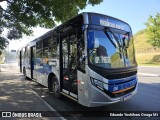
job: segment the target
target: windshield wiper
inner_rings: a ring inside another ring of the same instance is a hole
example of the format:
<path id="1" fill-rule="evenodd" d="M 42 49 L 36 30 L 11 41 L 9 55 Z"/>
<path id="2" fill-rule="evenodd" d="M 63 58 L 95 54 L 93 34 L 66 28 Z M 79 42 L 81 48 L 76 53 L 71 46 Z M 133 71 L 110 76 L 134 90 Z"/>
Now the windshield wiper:
<path id="1" fill-rule="evenodd" d="M 119 52 L 120 58 L 122 58 L 122 53 L 121 46 L 117 39 L 116 38 L 116 37 L 112 31 L 108 28 L 106 29 L 109 31 L 104 31 L 104 32 L 109 39 L 111 43 L 112 43 L 115 48 L 118 48 Z M 114 40 L 115 41 L 113 41 L 108 32 L 110 32 L 110 33 L 112 36 Z"/>
<path id="2" fill-rule="evenodd" d="M 109 39 L 111 43 L 112 43 L 115 48 L 119 48 L 118 47 L 115 42 L 114 42 L 106 31 L 104 31 L 104 32 Z"/>
<path id="3" fill-rule="evenodd" d="M 111 41 L 111 43 L 114 45 L 114 47 L 120 49 L 121 46 L 115 35 L 114 35 L 114 33 L 110 30 L 110 28 L 107 28 L 107 31 L 105 31 L 106 36 L 109 38 L 110 41 Z M 109 33 L 112 35 L 112 38 L 110 36 Z M 113 41 L 114 38 L 114 41 Z M 108 33 L 108 32 L 110 32 Z M 113 39 L 112 38 L 113 38 Z"/>
<path id="4" fill-rule="evenodd" d="M 117 47 L 120 48 L 121 46 L 118 40 L 117 39 L 117 38 L 113 32 L 111 32 L 113 31 L 109 29 L 111 28 L 107 28 L 107 29 L 111 34 L 113 38 L 116 43 Z"/>

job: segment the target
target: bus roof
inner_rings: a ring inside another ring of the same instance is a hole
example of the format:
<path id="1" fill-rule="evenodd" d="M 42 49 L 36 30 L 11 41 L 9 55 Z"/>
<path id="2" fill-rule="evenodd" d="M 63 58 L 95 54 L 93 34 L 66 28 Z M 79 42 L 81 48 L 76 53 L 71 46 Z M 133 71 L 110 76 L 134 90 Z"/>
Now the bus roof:
<path id="1" fill-rule="evenodd" d="M 52 34 L 54 35 L 54 34 L 56 35 L 60 33 L 60 32 L 64 32 L 64 31 L 67 27 L 73 25 L 71 26 L 75 25 L 73 23 L 75 22 L 77 26 L 77 23 L 82 21 L 86 18 L 88 17 L 89 21 L 88 19 L 88 23 L 86 22 L 82 23 L 78 23 L 81 25 L 84 24 L 92 24 L 105 26 L 106 25 L 115 26 L 116 28 L 116 26 L 120 28 L 124 27 L 123 26 L 127 27 L 128 26 L 127 30 L 128 29 L 130 29 L 131 32 L 131 28 L 128 23 L 125 22 L 121 20 L 107 15 L 91 12 L 84 12 L 80 14 L 79 14 L 73 18 L 68 21 L 67 21 L 60 25 L 52 29 L 41 36 L 37 38 L 30 42 L 26 45 L 23 47 L 30 45 L 28 46 L 32 46 L 36 44 L 36 42 L 37 42 L 48 37 Z M 102 24 L 98 24 L 101 22 L 98 23 L 98 18 L 101 18 Z M 107 22 L 110 21 L 108 20 L 113 21 L 113 23 L 111 22 Z M 79 20 L 78 22 L 76 21 Z M 118 25 L 119 24 L 121 25 Z"/>

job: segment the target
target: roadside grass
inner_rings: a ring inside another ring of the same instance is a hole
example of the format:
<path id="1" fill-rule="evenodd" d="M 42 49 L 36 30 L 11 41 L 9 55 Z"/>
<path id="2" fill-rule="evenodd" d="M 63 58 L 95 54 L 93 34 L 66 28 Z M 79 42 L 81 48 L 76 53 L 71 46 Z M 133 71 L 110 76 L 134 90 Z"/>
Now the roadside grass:
<path id="1" fill-rule="evenodd" d="M 138 64 L 138 66 L 155 66 L 160 67 L 160 64 Z"/>
<path id="2" fill-rule="evenodd" d="M 151 66 L 160 66 L 160 52 L 156 52 L 152 53 L 140 53 L 136 54 L 136 58 L 138 65 Z"/>
<path id="3" fill-rule="evenodd" d="M 160 66 L 160 48 L 154 47 L 147 42 L 148 40 L 147 34 L 146 34 L 145 30 L 142 30 L 140 31 L 136 34 L 134 36 L 134 43 L 136 55 L 136 58 L 138 65 L 151 66 Z"/>
<path id="4" fill-rule="evenodd" d="M 147 40 L 147 34 L 145 33 L 143 33 L 135 36 L 134 37 L 134 45 L 136 49 L 134 49 L 138 52 L 143 52 L 143 50 L 146 50 L 154 48 L 147 42 L 148 38 Z"/>
<path id="5" fill-rule="evenodd" d="M 0 58 L 0 64 L 3 64 L 4 63 Z"/>

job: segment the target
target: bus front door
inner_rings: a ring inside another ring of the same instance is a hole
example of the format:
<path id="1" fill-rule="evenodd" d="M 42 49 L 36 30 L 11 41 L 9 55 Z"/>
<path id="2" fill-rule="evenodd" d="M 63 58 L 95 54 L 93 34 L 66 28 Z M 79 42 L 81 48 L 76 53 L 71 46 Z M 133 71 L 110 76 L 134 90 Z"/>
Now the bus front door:
<path id="1" fill-rule="evenodd" d="M 77 88 L 77 49 L 76 34 L 73 33 L 73 34 L 68 35 L 62 38 L 62 62 L 60 63 L 63 63 L 63 68 L 62 73 L 63 73 L 62 77 L 63 75 L 62 82 L 63 82 L 62 87 L 62 92 L 63 92 L 68 95 L 74 97 L 76 100 L 77 98 L 77 93 L 78 95 Z"/>

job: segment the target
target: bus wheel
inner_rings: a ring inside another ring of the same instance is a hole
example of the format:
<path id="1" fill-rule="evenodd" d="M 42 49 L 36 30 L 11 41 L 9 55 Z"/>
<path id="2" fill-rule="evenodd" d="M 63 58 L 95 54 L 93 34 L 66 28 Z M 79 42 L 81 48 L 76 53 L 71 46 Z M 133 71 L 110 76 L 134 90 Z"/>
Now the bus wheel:
<path id="1" fill-rule="evenodd" d="M 55 76 L 53 77 L 52 78 L 52 87 L 53 93 L 56 98 L 60 98 L 61 96 L 60 92 L 60 88 L 58 80 Z"/>
<path id="2" fill-rule="evenodd" d="M 25 68 L 23 68 L 23 71 L 24 79 L 28 78 L 26 76 L 26 72 Z"/>
<path id="3" fill-rule="evenodd" d="M 29 78 L 27 76 L 26 73 L 26 69 L 24 67 L 23 70 L 24 78 L 25 80 Z"/>

